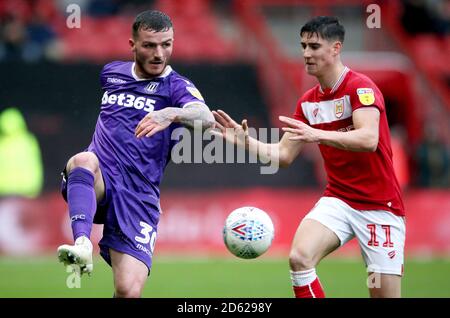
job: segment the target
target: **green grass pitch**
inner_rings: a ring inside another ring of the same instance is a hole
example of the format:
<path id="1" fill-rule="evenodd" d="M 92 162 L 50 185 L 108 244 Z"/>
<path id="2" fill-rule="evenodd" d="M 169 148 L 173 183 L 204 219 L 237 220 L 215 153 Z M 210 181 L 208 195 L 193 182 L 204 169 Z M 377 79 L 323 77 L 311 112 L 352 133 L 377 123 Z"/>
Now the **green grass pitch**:
<path id="1" fill-rule="evenodd" d="M 153 271 L 147 283 L 143 296 L 155 298 L 183 298 L 187 297 L 222 298 L 234 297 L 243 298 L 262 297 L 279 298 L 292 297 L 287 259 L 274 259 L 262 257 L 254 260 L 242 260 L 235 258 L 202 258 L 164 257 L 154 258 Z M 0 261 L 0 297 L 102 297 L 109 298 L 113 296 L 112 273 L 108 265 L 100 258 L 95 259 L 93 276 L 82 276 L 79 288 L 67 288 L 67 281 L 76 284 L 76 280 L 70 280 L 72 274 L 66 272 L 64 266 L 56 261 L 55 257 L 38 257 L 33 259 L 11 258 L 2 257 Z M 405 265 L 405 275 L 403 281 L 403 297 L 450 297 L 450 258 L 425 260 L 407 259 Z M 328 258 L 322 261 L 317 270 L 328 297 L 368 297 L 365 269 L 361 259 Z"/>

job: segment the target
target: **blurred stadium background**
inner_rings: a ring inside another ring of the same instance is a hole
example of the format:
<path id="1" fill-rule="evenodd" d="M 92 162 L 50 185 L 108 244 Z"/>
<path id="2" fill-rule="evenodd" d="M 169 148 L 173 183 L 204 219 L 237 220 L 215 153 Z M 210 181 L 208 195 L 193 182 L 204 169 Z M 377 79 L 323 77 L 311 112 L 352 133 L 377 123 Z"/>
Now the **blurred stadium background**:
<path id="1" fill-rule="evenodd" d="M 55 250 L 60 243 L 72 241 L 65 203 L 59 195 L 60 172 L 69 157 L 88 145 L 98 116 L 100 98 L 99 72 L 103 64 L 115 59 L 126 60 L 131 58 L 128 45 L 131 24 L 136 13 L 151 8 L 162 10 L 172 17 L 175 29 L 175 44 L 172 67 L 195 82 L 212 109 L 222 108 L 237 118 L 247 118 L 252 127 L 279 127 L 277 116 L 293 114 L 297 97 L 314 84 L 314 80 L 304 74 L 299 45 L 299 28 L 313 15 L 333 14 L 339 16 L 347 31 L 343 59 L 345 64 L 370 76 L 384 93 L 391 130 L 396 171 L 402 185 L 407 212 L 406 260 L 403 293 L 405 297 L 450 297 L 450 181 L 449 164 L 450 130 L 450 2 L 443 0 L 362 1 L 281 0 L 0 0 L 0 297 L 112 297 L 111 269 L 99 258 L 95 259 L 95 272 L 91 278 L 83 277 L 78 288 L 69 288 L 71 277 L 56 260 Z M 154 267 L 144 297 L 292 297 L 287 259 L 291 239 L 299 222 L 320 196 L 324 185 L 322 163 L 316 147 L 312 146 L 288 169 L 273 175 L 261 175 L 258 164 L 193 164 L 168 165 L 162 187 L 162 215 L 154 259 Z M 244 261 L 231 256 L 222 243 L 222 227 L 226 216 L 231 210 L 244 205 L 257 206 L 272 215 L 276 232 L 273 247 L 258 260 Z M 318 268 L 327 295 L 333 297 L 368 297 L 365 285 L 366 274 L 356 242 L 352 242 L 322 262 Z M 93 240 L 98 242 L 102 227 L 94 225 Z M 76 8 L 80 8 L 81 26 L 76 27 Z M 379 25 L 373 24 L 377 9 L 381 9 Z"/>

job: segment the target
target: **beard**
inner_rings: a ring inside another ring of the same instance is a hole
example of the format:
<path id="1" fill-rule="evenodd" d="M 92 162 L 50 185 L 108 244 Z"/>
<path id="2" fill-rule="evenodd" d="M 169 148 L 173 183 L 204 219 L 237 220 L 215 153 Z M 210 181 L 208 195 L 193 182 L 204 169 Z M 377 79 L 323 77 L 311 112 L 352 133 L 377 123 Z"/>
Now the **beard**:
<path id="1" fill-rule="evenodd" d="M 135 61 L 141 74 L 144 78 L 147 78 L 156 77 L 162 74 L 165 69 L 167 65 L 168 60 L 150 60 L 143 58 L 138 58 L 137 55 Z"/>

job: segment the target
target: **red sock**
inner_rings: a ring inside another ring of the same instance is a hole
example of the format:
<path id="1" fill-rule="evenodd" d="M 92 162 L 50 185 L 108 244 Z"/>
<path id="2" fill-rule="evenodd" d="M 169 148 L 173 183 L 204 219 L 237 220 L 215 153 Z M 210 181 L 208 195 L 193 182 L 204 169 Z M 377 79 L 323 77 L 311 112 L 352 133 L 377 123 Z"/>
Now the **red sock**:
<path id="1" fill-rule="evenodd" d="M 321 285 L 318 276 L 311 284 L 303 286 L 293 286 L 294 291 L 296 299 L 297 298 L 325 298 L 325 294 Z"/>

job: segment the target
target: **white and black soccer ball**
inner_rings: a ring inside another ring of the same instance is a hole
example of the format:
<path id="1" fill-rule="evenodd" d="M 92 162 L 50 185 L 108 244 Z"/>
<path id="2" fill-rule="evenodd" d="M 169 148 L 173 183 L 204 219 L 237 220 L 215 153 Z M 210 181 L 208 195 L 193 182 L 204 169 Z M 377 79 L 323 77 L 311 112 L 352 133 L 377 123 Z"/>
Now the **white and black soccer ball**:
<path id="1" fill-rule="evenodd" d="M 224 242 L 228 250 L 237 257 L 245 259 L 250 259 L 258 257 L 267 251 L 271 245 L 274 237 L 274 228 L 273 223 L 269 215 L 262 210 L 254 207 L 241 207 L 231 212 L 226 219 L 223 234 Z"/>

